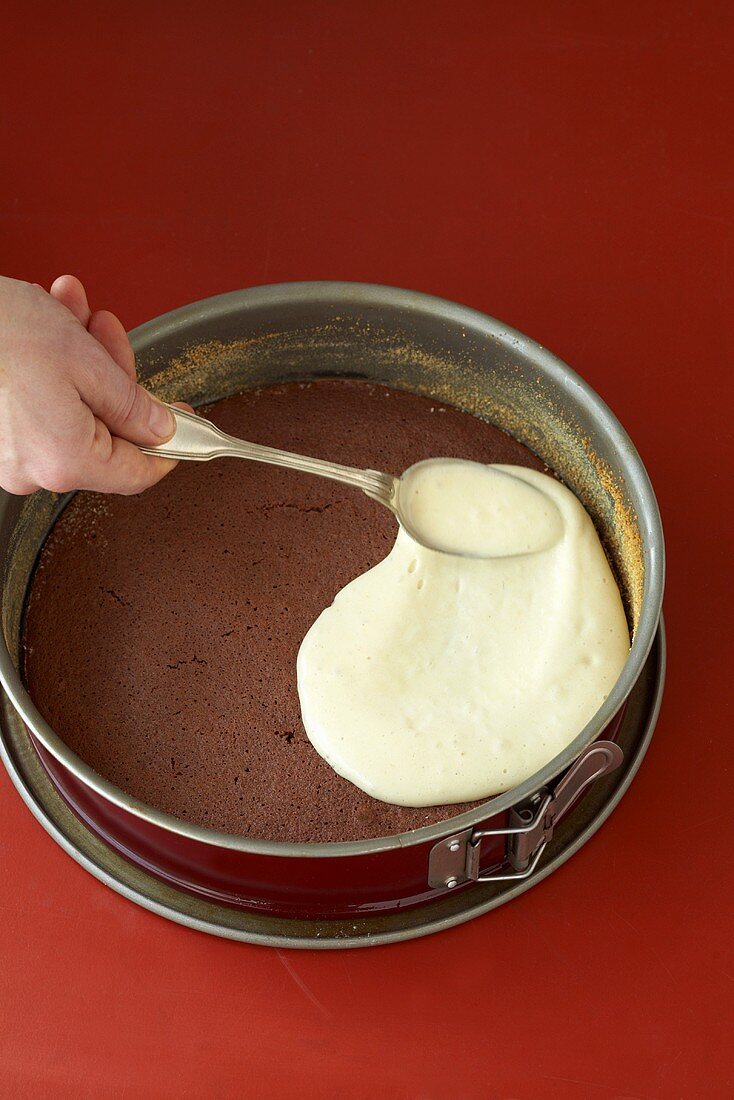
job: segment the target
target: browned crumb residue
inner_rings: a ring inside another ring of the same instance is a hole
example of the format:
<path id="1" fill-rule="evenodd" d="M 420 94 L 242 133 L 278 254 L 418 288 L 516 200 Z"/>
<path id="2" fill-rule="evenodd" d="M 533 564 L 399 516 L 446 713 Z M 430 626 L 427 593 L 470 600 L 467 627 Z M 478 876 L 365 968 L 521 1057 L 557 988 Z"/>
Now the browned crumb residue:
<path id="1" fill-rule="evenodd" d="M 586 453 L 600 484 L 611 500 L 615 523 L 619 533 L 624 551 L 626 568 L 616 571 L 620 577 L 624 597 L 634 628 L 638 623 L 642 606 L 644 589 L 644 562 L 643 545 L 635 513 L 630 504 L 623 489 L 605 462 L 595 453 L 591 447 L 587 446 Z M 603 540 L 608 555 L 614 560 L 609 538 L 603 535 Z"/>

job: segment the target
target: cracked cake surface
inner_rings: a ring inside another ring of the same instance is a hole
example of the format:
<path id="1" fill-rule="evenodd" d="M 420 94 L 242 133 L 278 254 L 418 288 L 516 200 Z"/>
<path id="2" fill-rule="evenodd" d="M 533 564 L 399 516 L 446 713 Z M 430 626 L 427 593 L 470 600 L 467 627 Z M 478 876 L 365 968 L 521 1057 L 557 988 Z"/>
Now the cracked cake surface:
<path id="1" fill-rule="evenodd" d="M 474 805 L 409 808 L 378 802 L 336 774 L 312 747 L 302 726 L 296 683 L 296 655 L 306 631 L 345 583 L 386 556 L 395 539 L 395 522 L 389 512 L 355 490 L 330 481 L 266 465 L 226 459 L 207 463 L 184 463 L 146 494 L 132 498 L 77 494 L 56 523 L 46 543 L 33 580 L 24 626 L 24 676 L 37 707 L 66 744 L 102 776 L 138 799 L 185 821 L 234 834 L 285 841 L 343 841 L 390 835 L 438 822 Z M 239 437 L 352 465 L 381 469 L 398 474 L 418 460 L 438 455 L 544 468 L 542 461 L 499 429 L 466 413 L 421 397 L 357 381 L 326 380 L 270 387 L 221 400 L 205 413 L 226 431 Z"/>

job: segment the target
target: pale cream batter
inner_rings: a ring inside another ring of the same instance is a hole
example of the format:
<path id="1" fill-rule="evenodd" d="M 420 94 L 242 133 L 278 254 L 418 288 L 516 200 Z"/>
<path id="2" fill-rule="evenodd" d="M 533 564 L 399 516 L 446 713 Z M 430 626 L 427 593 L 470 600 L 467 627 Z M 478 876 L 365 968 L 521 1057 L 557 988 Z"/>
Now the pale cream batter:
<path id="1" fill-rule="evenodd" d="M 628 656 L 630 640 L 620 594 L 591 520 L 573 493 L 552 477 L 522 467 L 492 466 L 449 460 L 444 464 L 425 463 L 409 518 L 441 546 L 453 539 L 457 548 L 497 555 L 489 558 L 460 557 L 423 548 L 401 529 L 388 558 L 346 586 L 312 626 L 299 649 L 297 671 L 303 722 L 312 744 L 338 773 L 380 801 L 409 806 L 440 805 L 477 799 L 512 788 L 538 770 L 576 737 L 607 697 Z"/>

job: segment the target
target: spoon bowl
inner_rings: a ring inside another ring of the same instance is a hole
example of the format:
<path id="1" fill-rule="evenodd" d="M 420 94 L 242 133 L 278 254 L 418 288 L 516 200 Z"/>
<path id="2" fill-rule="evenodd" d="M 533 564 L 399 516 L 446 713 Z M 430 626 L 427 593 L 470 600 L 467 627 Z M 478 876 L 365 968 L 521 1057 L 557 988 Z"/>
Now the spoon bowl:
<path id="1" fill-rule="evenodd" d="M 398 482 L 395 511 L 401 524 L 416 542 L 431 549 L 463 557 L 495 559 L 526 556 L 550 549 L 563 537 L 564 528 L 561 513 L 551 497 L 515 474 L 512 468 L 453 458 L 435 458 L 418 462 L 405 471 Z"/>

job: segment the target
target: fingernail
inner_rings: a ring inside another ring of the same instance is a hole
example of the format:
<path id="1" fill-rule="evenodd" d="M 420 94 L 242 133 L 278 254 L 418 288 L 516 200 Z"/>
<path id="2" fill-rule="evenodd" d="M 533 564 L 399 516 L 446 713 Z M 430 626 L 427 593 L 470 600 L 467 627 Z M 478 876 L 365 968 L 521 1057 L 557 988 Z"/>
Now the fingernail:
<path id="1" fill-rule="evenodd" d="M 175 427 L 175 423 L 173 415 L 169 409 L 161 402 L 154 398 L 152 398 L 149 416 L 149 427 L 152 432 L 163 440 L 167 440 L 172 436 Z"/>

